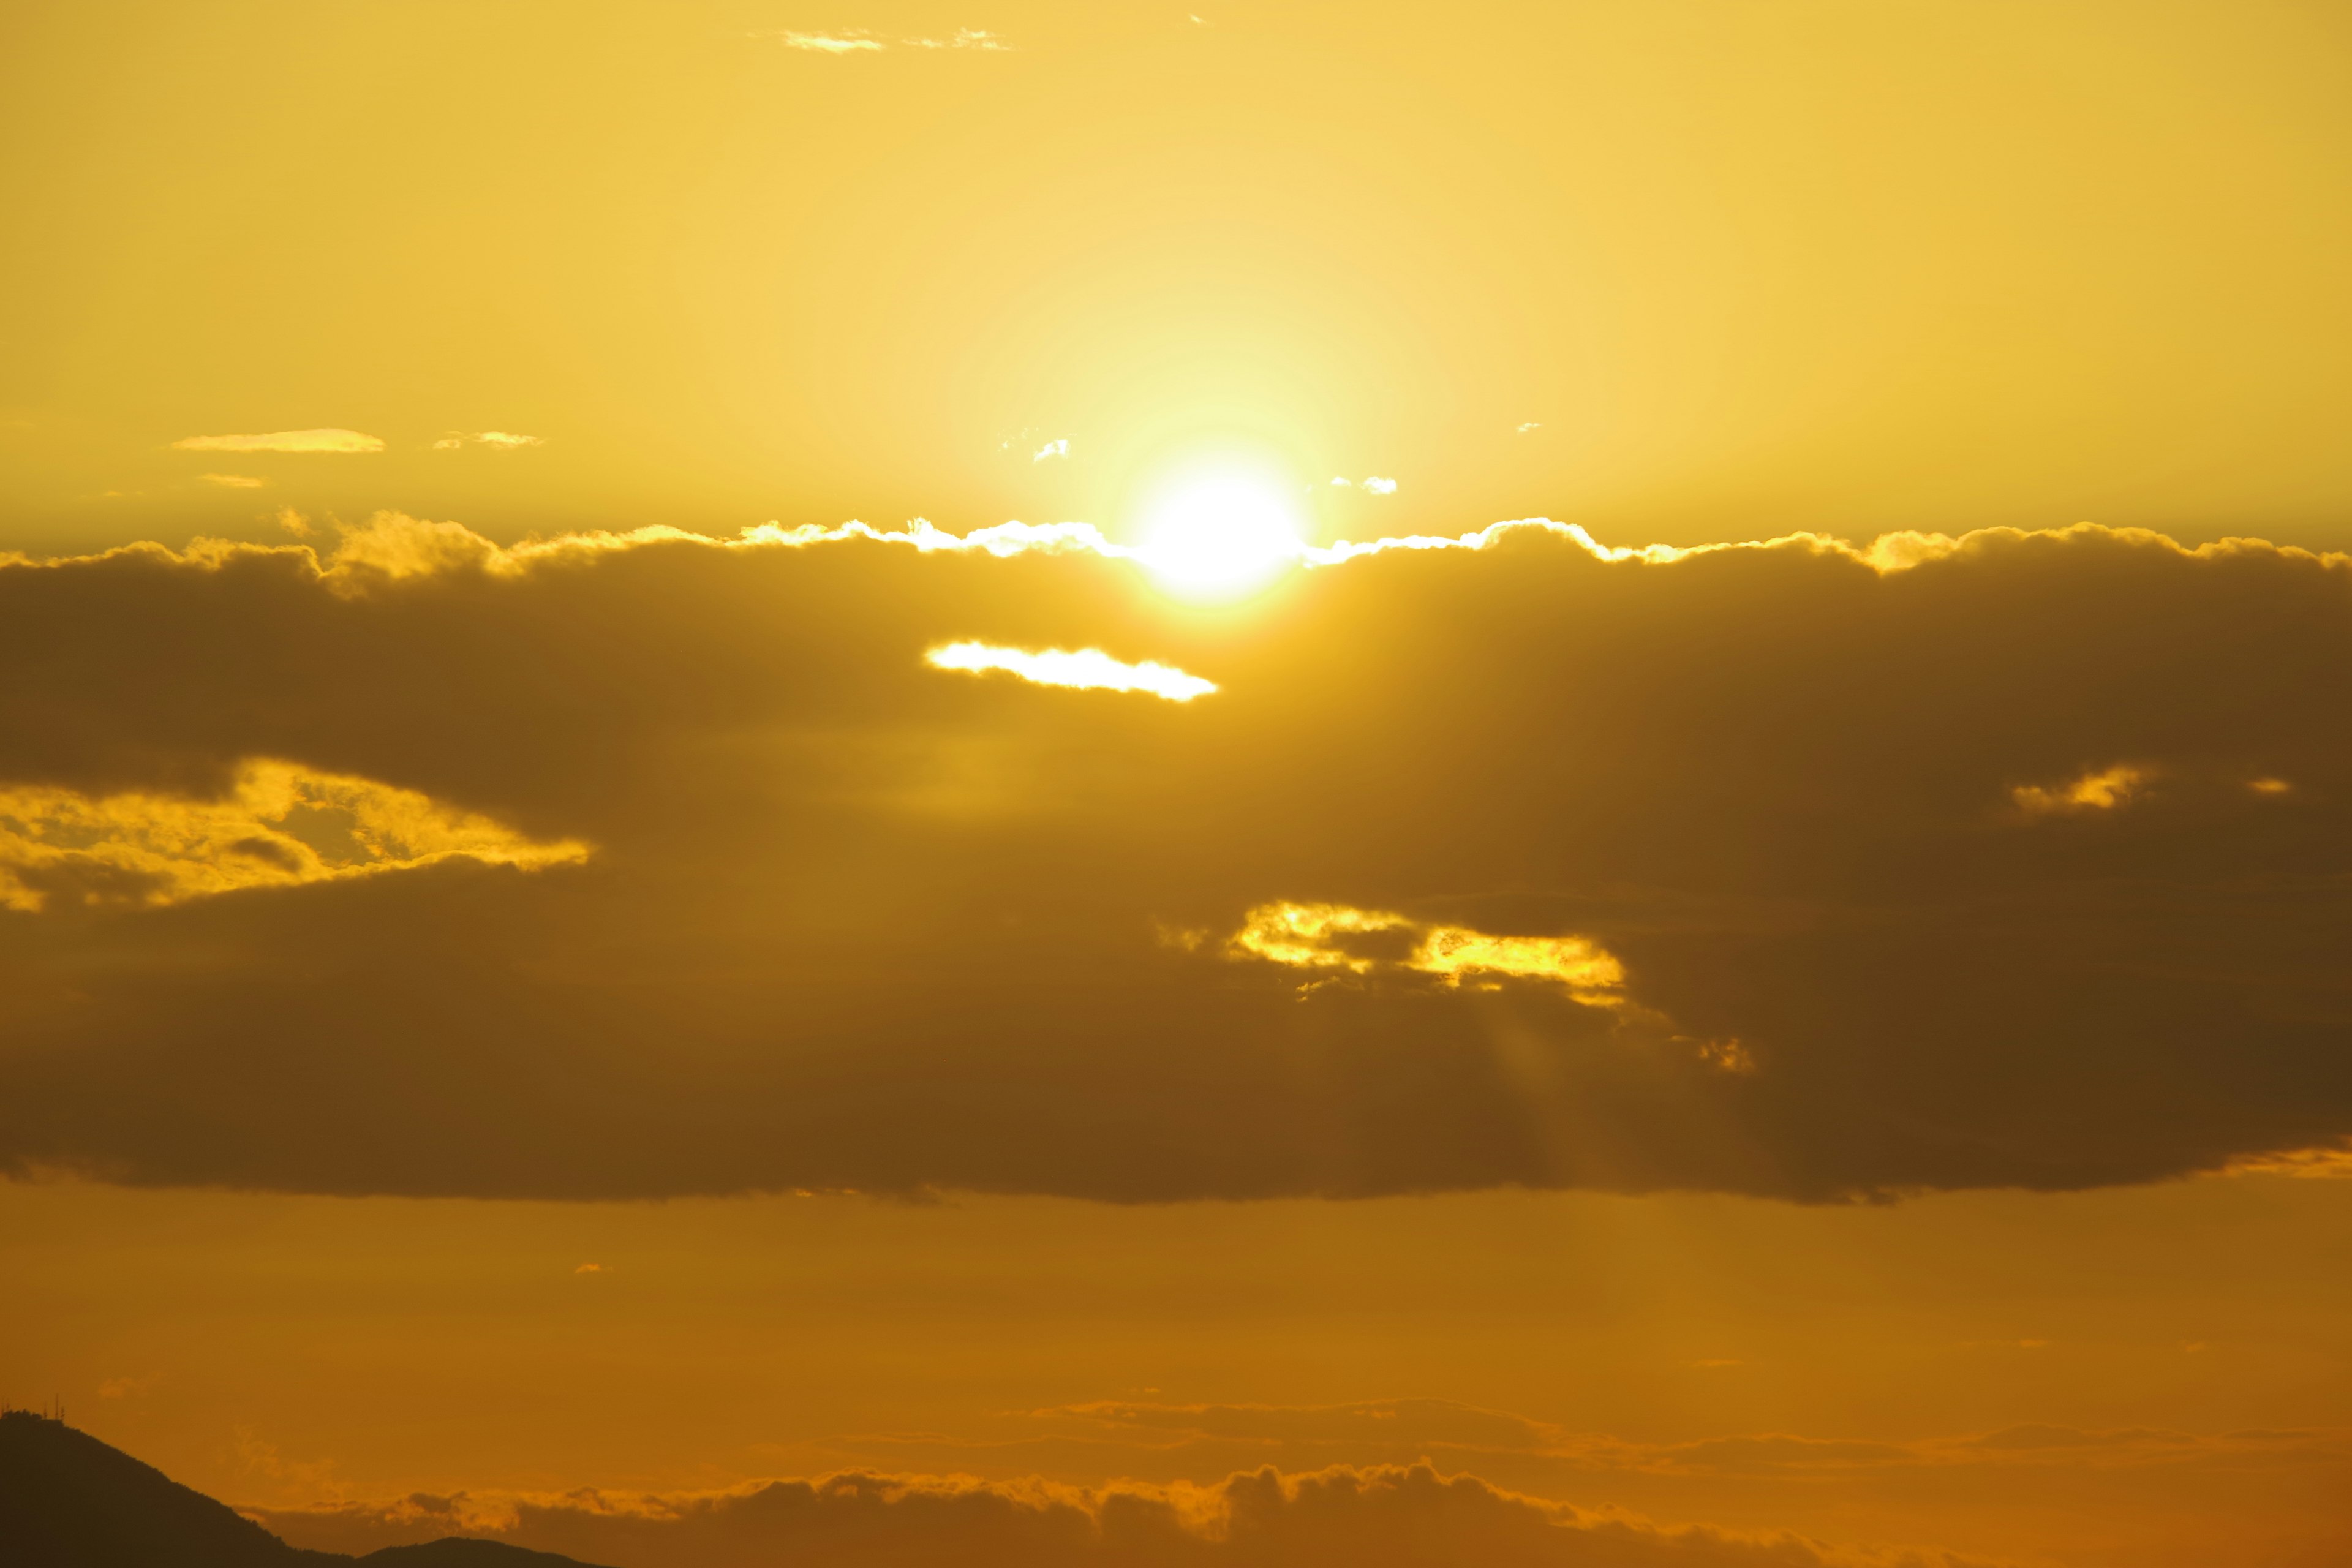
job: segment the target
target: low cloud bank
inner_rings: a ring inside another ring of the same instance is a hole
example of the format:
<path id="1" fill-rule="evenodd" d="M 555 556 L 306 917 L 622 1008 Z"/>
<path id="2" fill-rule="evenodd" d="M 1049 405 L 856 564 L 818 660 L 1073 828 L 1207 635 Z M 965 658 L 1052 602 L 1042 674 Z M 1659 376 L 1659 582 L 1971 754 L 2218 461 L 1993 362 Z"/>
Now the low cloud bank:
<path id="1" fill-rule="evenodd" d="M 1099 1489 L 854 1472 L 705 1495 L 626 1498 L 597 1493 L 480 1506 L 467 1499 L 425 1497 L 315 1510 L 248 1512 L 296 1545 L 352 1552 L 462 1532 L 624 1568 L 769 1568 L 783 1561 L 811 1568 L 867 1568 L 935 1563 L 974 1568 L 1451 1568 L 1469 1563 L 1497 1568 L 1964 1568 L 1965 1560 L 1944 1554 L 1846 1552 L 1791 1536 L 1755 1536 L 1601 1515 L 1502 1490 L 1469 1475 L 1444 1477 L 1427 1465 L 1334 1468 L 1288 1477 L 1268 1467 L 1208 1486 L 1118 1484 Z"/>

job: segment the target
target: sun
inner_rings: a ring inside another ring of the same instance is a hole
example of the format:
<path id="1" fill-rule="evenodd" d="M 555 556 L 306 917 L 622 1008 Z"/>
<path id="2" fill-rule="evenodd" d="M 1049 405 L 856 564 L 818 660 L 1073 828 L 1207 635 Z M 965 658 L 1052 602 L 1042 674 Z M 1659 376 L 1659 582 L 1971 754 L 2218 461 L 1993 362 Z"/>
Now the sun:
<path id="1" fill-rule="evenodd" d="M 1230 597 L 1259 589 L 1299 559 L 1303 547 L 1295 513 L 1283 487 L 1267 477 L 1244 471 L 1193 473 L 1170 483 L 1147 509 L 1135 556 L 1175 591 L 1195 597 Z"/>

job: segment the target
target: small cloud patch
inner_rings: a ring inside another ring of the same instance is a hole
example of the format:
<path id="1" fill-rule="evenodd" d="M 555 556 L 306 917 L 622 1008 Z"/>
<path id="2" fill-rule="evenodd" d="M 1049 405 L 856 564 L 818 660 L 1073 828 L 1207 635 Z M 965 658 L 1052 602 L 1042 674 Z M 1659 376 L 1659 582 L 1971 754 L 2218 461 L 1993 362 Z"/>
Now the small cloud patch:
<path id="1" fill-rule="evenodd" d="M 774 37 L 785 47 L 793 49 L 834 56 L 843 56 L 864 52 L 877 52 L 886 47 L 882 43 L 856 31 L 839 34 L 810 33 L 791 30 L 753 36 Z"/>
<path id="2" fill-rule="evenodd" d="M 927 49 L 960 49 L 987 52 L 1010 52 L 1012 47 L 986 30 L 965 28 L 959 28 L 953 36 L 946 38 L 917 37 L 903 40 L 908 47 Z"/>
<path id="3" fill-rule="evenodd" d="M 1218 690 L 1214 683 L 1157 661 L 1125 663 L 1098 649 L 1029 651 L 967 640 L 929 649 L 924 660 L 933 668 L 978 674 L 1004 671 L 1035 684 L 1068 688 L 1143 692 L 1172 701 L 1186 702 Z"/>
<path id="4" fill-rule="evenodd" d="M 1033 462 L 1041 462 L 1052 458 L 1066 458 L 1069 451 L 1070 441 L 1066 437 L 1048 441 L 1033 455 Z"/>
<path id="5" fill-rule="evenodd" d="M 2083 775 L 2068 783 L 2051 786 L 2025 785 L 2011 789 L 2011 797 L 2029 816 L 2067 815 L 2112 810 L 2129 803 L 2145 790 L 2150 776 L 2144 769 L 2120 764 Z"/>
<path id="6" fill-rule="evenodd" d="M 363 454 L 383 452 L 386 443 L 380 437 L 344 428 L 320 428 L 258 434 L 233 434 L 186 437 L 171 444 L 174 449 L 194 451 L 262 452 L 291 454 Z"/>
<path id="7" fill-rule="evenodd" d="M 890 46 L 860 28 L 835 32 L 806 32 L 793 30 L 754 33 L 751 37 L 774 38 L 788 48 L 835 57 L 883 51 Z M 956 50 L 983 52 L 1011 52 L 1013 46 L 985 29 L 961 28 L 946 37 L 917 37 L 898 40 L 903 47 L 926 50 Z"/>
<path id="8" fill-rule="evenodd" d="M 261 477 L 219 473 L 206 473 L 200 477 L 205 481 L 223 488 L 235 489 L 256 489 L 267 487 L 268 480 Z"/>
<path id="9" fill-rule="evenodd" d="M 459 449 L 469 442 L 500 450 L 512 450 L 544 445 L 544 437 L 502 431 L 490 430 L 472 433 L 449 431 L 432 444 L 436 449 Z"/>
<path id="10" fill-rule="evenodd" d="M 1622 1001 L 1623 967 L 1615 957 L 1583 937 L 1496 935 L 1464 927 L 1417 921 L 1399 913 L 1333 904 L 1281 901 L 1253 907 L 1225 946 L 1228 956 L 1362 975 L 1383 970 L 1403 970 L 1431 976 L 1454 988 L 1467 980 L 1488 985 L 1507 978 L 1557 983 L 1588 1005 L 1616 1005 Z"/>

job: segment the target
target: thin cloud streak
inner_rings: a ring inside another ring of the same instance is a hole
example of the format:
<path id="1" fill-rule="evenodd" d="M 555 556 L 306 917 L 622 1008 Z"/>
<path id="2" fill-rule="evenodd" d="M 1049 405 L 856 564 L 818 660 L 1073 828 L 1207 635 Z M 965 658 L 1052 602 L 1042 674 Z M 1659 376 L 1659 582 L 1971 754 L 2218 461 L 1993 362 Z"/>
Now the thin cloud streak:
<path id="1" fill-rule="evenodd" d="M 369 454 L 383 452 L 386 443 L 380 437 L 337 426 L 263 434 L 237 434 L 190 437 L 170 444 L 177 450 L 298 454 Z"/>
<path id="2" fill-rule="evenodd" d="M 928 650 L 924 661 L 935 668 L 972 673 L 1005 672 L 1036 684 L 1076 689 L 1148 693 L 1173 702 L 1188 702 L 1218 690 L 1216 684 L 1155 660 L 1127 664 L 1097 649 L 1028 651 L 964 640 Z"/>

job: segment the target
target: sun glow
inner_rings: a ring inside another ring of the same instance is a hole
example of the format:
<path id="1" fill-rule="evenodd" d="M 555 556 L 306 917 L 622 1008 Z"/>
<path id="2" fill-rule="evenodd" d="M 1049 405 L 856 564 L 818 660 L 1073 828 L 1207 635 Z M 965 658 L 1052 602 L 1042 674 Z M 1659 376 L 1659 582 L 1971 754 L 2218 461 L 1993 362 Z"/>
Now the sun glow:
<path id="1" fill-rule="evenodd" d="M 1246 471 L 1192 475 L 1171 485 L 1148 509 L 1137 557 L 1176 591 L 1203 597 L 1234 596 L 1262 587 L 1305 554 L 1295 515 L 1279 484 Z"/>

